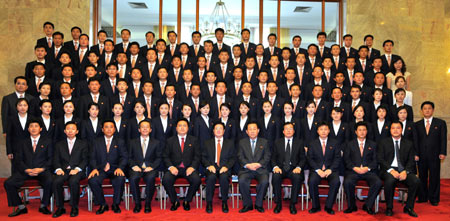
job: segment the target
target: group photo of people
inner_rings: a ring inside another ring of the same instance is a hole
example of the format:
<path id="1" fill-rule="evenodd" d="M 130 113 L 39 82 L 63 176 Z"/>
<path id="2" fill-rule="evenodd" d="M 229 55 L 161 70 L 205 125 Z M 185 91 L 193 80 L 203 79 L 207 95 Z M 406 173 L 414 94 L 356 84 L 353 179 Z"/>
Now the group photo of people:
<path id="1" fill-rule="evenodd" d="M 409 73 L 407 62 L 395 50 L 396 42 L 367 33 L 363 39 L 354 39 L 350 32 L 342 37 L 343 45 L 326 46 L 327 32 L 317 32 L 317 43 L 302 46 L 302 33 L 291 36 L 291 47 L 277 48 L 278 35 L 273 32 L 266 37 L 268 45 L 250 42 L 251 29 L 241 29 L 241 44 L 228 45 L 224 42 L 225 30 L 221 28 L 214 29 L 215 39 L 202 40 L 202 32 L 193 31 L 191 42 L 178 42 L 175 30 L 164 33 L 167 40 L 157 39 L 153 31 L 145 33 L 146 45 L 133 41 L 133 33 L 128 29 L 122 29 L 115 43 L 104 29 L 97 32 L 95 45 L 89 45 L 91 37 L 78 26 L 71 27 L 70 36 L 64 35 L 50 20 L 42 24 L 44 37 L 36 40 L 34 49 L 35 59 L 23 65 L 25 71 L 14 78 L 14 90 L 2 98 L 1 111 L 3 134 L 6 138 L 6 154 L 11 163 L 11 176 L 3 182 L 8 204 L 13 209 L 8 217 L 24 216 L 35 203 L 27 204 L 20 190 L 28 180 L 37 180 L 40 186 L 38 212 L 47 217 L 75 217 L 79 215 L 80 196 L 86 197 L 80 185 L 86 182 L 92 194 L 95 214 L 121 213 L 125 206 L 127 185 L 132 199 L 130 209 L 133 213 L 152 213 L 152 202 L 166 198 L 171 206 L 164 213 L 179 210 L 200 210 L 193 201 L 200 195 L 206 203 L 202 209 L 209 213 L 228 213 L 232 210 L 244 213 L 254 210 L 260 213 L 279 213 L 285 209 L 291 214 L 323 213 L 334 215 L 354 213 L 394 215 L 402 212 L 412 217 L 421 217 L 414 209 L 423 205 L 440 206 L 440 183 L 441 163 L 447 156 L 447 123 L 434 116 L 435 102 L 415 98 L 421 113 L 413 113 L 413 95 L 410 82 L 416 73 Z M 299 212 L 299 201 L 304 198 L 310 204 L 307 210 Z M 243 203 L 239 208 L 229 207 L 234 196 Z M 105 183 L 112 185 L 112 199 L 106 198 Z M 179 180 L 185 180 L 188 187 L 180 188 L 176 185 Z M 338 197 L 345 207 L 340 211 L 336 210 Z M 367 192 L 357 188 L 361 182 L 367 185 Z M 272 208 L 264 206 L 269 199 L 275 201 Z M 375 41 L 382 42 L 382 48 L 372 48 Z M 398 194 L 397 187 L 406 189 L 405 194 Z M 52 201 L 55 206 L 54 212 L 50 207 Z M 213 206 L 213 202 L 219 202 L 220 206 Z M 323 191 L 324 182 L 328 187 Z"/>

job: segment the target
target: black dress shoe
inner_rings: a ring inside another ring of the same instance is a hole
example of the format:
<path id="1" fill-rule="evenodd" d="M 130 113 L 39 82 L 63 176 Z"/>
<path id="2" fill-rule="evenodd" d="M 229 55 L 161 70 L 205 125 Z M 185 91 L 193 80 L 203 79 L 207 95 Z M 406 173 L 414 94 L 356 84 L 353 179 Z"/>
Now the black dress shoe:
<path id="1" fill-rule="evenodd" d="M 135 205 L 134 210 L 133 208 L 133 213 L 139 213 L 141 210 L 141 205 Z"/>
<path id="2" fill-rule="evenodd" d="M 114 204 L 113 203 L 111 207 L 114 213 L 121 213 L 121 209 L 120 209 L 119 205 Z"/>
<path id="3" fill-rule="evenodd" d="M 206 206 L 206 212 L 208 213 L 212 213 L 213 208 L 212 207 L 212 203 L 210 203 L 208 202 Z"/>
<path id="4" fill-rule="evenodd" d="M 418 203 L 425 203 L 428 201 L 426 200 L 419 199 L 415 202 Z"/>
<path id="5" fill-rule="evenodd" d="M 289 208 L 290 210 L 290 214 L 294 214 L 292 215 L 297 214 L 297 210 L 295 206 L 296 205 L 291 203 Z"/>
<path id="6" fill-rule="evenodd" d="M 385 213 L 387 217 L 388 216 L 393 216 L 393 210 L 391 209 L 386 209 Z"/>
<path id="7" fill-rule="evenodd" d="M 375 213 L 373 209 L 372 208 L 368 208 L 366 204 L 364 204 L 362 209 L 368 213 L 370 215 L 374 215 Z"/>
<path id="8" fill-rule="evenodd" d="M 404 213 L 406 213 L 410 216 L 413 217 L 418 217 L 418 216 L 413 209 L 405 207 L 404 208 Z"/>
<path id="9" fill-rule="evenodd" d="M 179 201 L 175 201 L 177 202 L 173 203 L 170 209 L 172 211 L 176 211 L 180 205 Z"/>
<path id="10" fill-rule="evenodd" d="M 60 217 L 62 215 L 66 213 L 66 212 L 65 208 L 58 208 L 54 214 L 51 216 L 54 218 Z"/>
<path id="11" fill-rule="evenodd" d="M 310 215 L 311 214 L 319 212 L 321 209 L 319 208 L 313 208 L 309 210 Z"/>
<path id="12" fill-rule="evenodd" d="M 49 211 L 47 207 L 40 207 L 38 211 L 43 214 L 48 215 L 52 214 L 51 213 L 51 211 Z"/>
<path id="13" fill-rule="evenodd" d="M 334 210 L 330 208 L 326 208 L 324 209 L 328 214 L 333 215 L 335 214 Z"/>
<path id="14" fill-rule="evenodd" d="M 151 206 L 150 204 L 146 204 L 144 209 L 144 213 L 150 213 L 152 211 Z"/>
<path id="15" fill-rule="evenodd" d="M 15 210 L 15 211 L 8 215 L 8 217 L 14 217 L 19 215 L 28 213 L 28 211 L 26 207 L 22 209 L 19 209 L 19 208 Z"/>
<path id="16" fill-rule="evenodd" d="M 354 212 L 358 211 L 357 210 L 357 207 L 349 208 L 351 207 L 347 208 L 348 209 L 344 210 L 344 213 L 348 214 Z"/>
<path id="17" fill-rule="evenodd" d="M 281 213 L 280 212 L 282 208 L 281 203 L 280 204 L 276 204 L 276 205 L 273 211 L 274 211 L 275 214 Z"/>
<path id="18" fill-rule="evenodd" d="M 190 203 L 186 201 L 183 201 L 183 207 L 185 211 L 189 211 L 190 209 Z"/>
<path id="19" fill-rule="evenodd" d="M 263 213 L 264 213 L 264 208 L 263 207 L 255 206 L 255 208 L 258 212 Z"/>
<path id="20" fill-rule="evenodd" d="M 229 211 L 229 209 L 226 201 L 223 201 L 222 204 L 222 210 L 224 213 L 228 213 Z"/>
<path id="21" fill-rule="evenodd" d="M 243 213 L 253 210 L 253 207 L 251 206 L 244 206 L 243 208 L 239 210 L 239 213 Z"/>
<path id="22" fill-rule="evenodd" d="M 437 202 L 431 202 L 429 203 L 433 206 L 438 206 L 440 204 Z"/>
<path id="23" fill-rule="evenodd" d="M 79 213 L 79 212 L 78 208 L 72 208 L 70 213 L 70 217 L 77 217 Z"/>
<path id="24" fill-rule="evenodd" d="M 97 215 L 102 214 L 107 211 L 109 210 L 109 209 L 108 205 L 101 205 L 97 211 L 96 212 Z"/>

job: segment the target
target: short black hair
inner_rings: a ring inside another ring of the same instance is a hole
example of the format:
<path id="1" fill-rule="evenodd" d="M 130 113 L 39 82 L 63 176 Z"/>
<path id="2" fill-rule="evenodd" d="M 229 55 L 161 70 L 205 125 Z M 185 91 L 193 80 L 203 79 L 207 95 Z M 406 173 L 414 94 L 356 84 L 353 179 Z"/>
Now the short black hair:
<path id="1" fill-rule="evenodd" d="M 200 35 L 201 38 L 202 34 L 198 31 L 194 31 L 193 33 L 192 31 L 191 37 L 192 37 L 196 34 Z"/>
<path id="2" fill-rule="evenodd" d="M 368 125 L 367 122 L 363 121 L 359 121 L 361 122 L 357 122 L 354 127 L 355 131 L 356 131 L 358 127 L 363 126 L 367 129 L 368 129 Z"/>
<path id="3" fill-rule="evenodd" d="M 326 32 L 319 32 L 316 37 L 317 38 L 320 36 L 325 36 L 326 39 L 327 35 Z"/>
<path id="4" fill-rule="evenodd" d="M 121 35 L 124 31 L 128 31 L 128 32 L 131 36 L 131 31 L 128 29 L 122 29 L 121 31 Z"/>
<path id="5" fill-rule="evenodd" d="M 112 123 L 113 124 L 115 129 L 116 129 L 115 123 L 114 120 L 110 119 L 107 119 L 103 121 L 102 124 L 102 129 L 104 127 L 106 123 Z"/>
<path id="6" fill-rule="evenodd" d="M 104 33 L 107 37 L 108 36 L 106 31 L 104 30 L 99 30 L 97 34 L 98 37 L 100 33 Z"/>
<path id="7" fill-rule="evenodd" d="M 155 36 L 154 32 L 150 31 L 148 31 L 149 32 L 146 32 L 145 36 L 147 36 L 149 34 L 151 34 L 154 38 Z"/>
<path id="8" fill-rule="evenodd" d="M 351 34 L 347 34 L 343 36 L 343 39 L 344 41 L 346 37 L 349 37 L 353 39 L 353 36 Z"/>
<path id="9" fill-rule="evenodd" d="M 151 128 L 151 121 L 147 119 L 143 119 L 145 120 L 140 121 L 138 125 L 140 129 L 142 123 L 148 123 L 150 126 Z"/>
<path id="10" fill-rule="evenodd" d="M 383 43 L 383 47 L 386 45 L 384 44 L 391 43 L 392 43 L 392 46 L 394 46 L 394 42 L 392 40 L 388 39 L 389 40 L 385 40 Z"/>
<path id="11" fill-rule="evenodd" d="M 186 122 L 189 128 L 189 121 L 187 119 L 183 118 L 182 118 L 178 120 L 176 124 L 177 125 L 181 122 Z"/>
<path id="12" fill-rule="evenodd" d="M 213 126 L 214 129 L 217 125 L 220 125 L 224 128 L 222 129 L 225 129 L 225 124 L 224 123 L 220 121 L 216 121 Z"/>
<path id="13" fill-rule="evenodd" d="M 431 105 L 432 109 L 436 108 L 435 107 L 435 104 L 431 101 L 425 101 L 421 104 L 421 108 L 422 110 L 424 106 L 427 105 Z"/>
<path id="14" fill-rule="evenodd" d="M 73 121 L 67 121 L 69 122 L 65 123 L 64 129 L 67 129 L 65 128 L 69 125 L 75 125 L 77 128 L 78 131 L 78 126 L 77 122 Z"/>
<path id="15" fill-rule="evenodd" d="M 62 39 L 64 39 L 64 34 L 58 31 L 54 32 L 52 36 L 53 38 L 58 35 L 61 36 Z"/>
<path id="16" fill-rule="evenodd" d="M 326 126 L 329 130 L 329 125 L 326 121 L 322 121 L 318 123 L 317 128 L 318 129 L 322 126 Z"/>
<path id="17" fill-rule="evenodd" d="M 75 26 L 71 28 L 71 32 L 76 29 L 77 29 L 81 32 L 79 33 L 82 33 L 82 29 L 80 27 L 76 26 Z"/>
<path id="18" fill-rule="evenodd" d="M 18 76 L 14 78 L 14 84 L 16 84 L 18 80 L 24 80 L 28 85 L 28 82 L 25 76 Z"/>
<path id="19" fill-rule="evenodd" d="M 27 123 L 27 127 L 26 125 L 27 129 L 30 125 L 35 123 L 39 125 L 39 127 L 42 127 L 42 123 L 41 120 L 37 119 L 32 119 Z"/>
<path id="20" fill-rule="evenodd" d="M 168 38 L 171 33 L 175 34 L 176 38 L 178 36 L 176 32 L 174 31 L 169 31 L 167 34 L 167 36 Z"/>
<path id="21" fill-rule="evenodd" d="M 215 29 L 215 33 L 216 35 L 218 31 L 219 32 L 225 33 L 224 29 L 222 28 L 217 28 Z"/>
<path id="22" fill-rule="evenodd" d="M 373 35 L 369 34 L 364 36 L 364 40 L 365 42 L 367 38 L 371 38 L 374 39 Z"/>
<path id="23" fill-rule="evenodd" d="M 251 33 L 249 29 L 247 28 L 245 28 L 241 30 L 241 35 L 242 35 L 244 31 L 245 33 L 245 31 L 249 33 Z"/>
<path id="24" fill-rule="evenodd" d="M 45 28 L 46 25 L 48 25 L 52 26 L 53 30 L 54 28 L 54 24 L 52 22 L 48 21 L 47 21 L 43 24 L 43 28 Z"/>
<path id="25" fill-rule="evenodd" d="M 403 129 L 403 125 L 404 127 L 403 123 L 398 120 L 395 120 L 391 122 L 391 127 L 392 129 L 392 125 L 396 124 L 400 124 L 402 129 Z"/>

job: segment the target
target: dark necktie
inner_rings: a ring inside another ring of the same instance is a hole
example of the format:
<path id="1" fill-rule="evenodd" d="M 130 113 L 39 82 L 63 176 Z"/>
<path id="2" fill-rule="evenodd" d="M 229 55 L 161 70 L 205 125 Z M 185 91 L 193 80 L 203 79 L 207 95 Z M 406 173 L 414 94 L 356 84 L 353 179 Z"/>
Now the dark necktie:
<path id="1" fill-rule="evenodd" d="M 255 140 L 251 140 L 251 145 L 252 155 L 254 155 L 255 151 Z"/>
<path id="2" fill-rule="evenodd" d="M 401 164 L 400 155 L 399 145 L 399 141 L 395 141 L 395 153 L 397 157 L 398 172 L 402 172 L 404 170 L 404 166 Z"/>
<path id="3" fill-rule="evenodd" d="M 284 161 L 283 170 L 286 172 L 290 170 L 290 164 L 291 148 L 290 139 L 288 139 L 287 145 L 285 150 L 285 154 Z"/>

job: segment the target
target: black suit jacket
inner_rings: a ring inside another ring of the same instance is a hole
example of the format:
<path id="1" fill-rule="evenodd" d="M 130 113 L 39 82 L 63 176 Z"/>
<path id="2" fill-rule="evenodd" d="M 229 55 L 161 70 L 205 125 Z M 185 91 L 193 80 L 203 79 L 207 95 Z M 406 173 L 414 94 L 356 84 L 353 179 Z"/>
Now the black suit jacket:
<path id="1" fill-rule="evenodd" d="M 78 167 L 84 171 L 87 168 L 89 151 L 88 145 L 85 141 L 80 139 L 76 139 L 71 153 L 69 153 L 68 140 L 63 140 L 59 142 L 55 145 L 53 157 L 53 165 L 54 169 L 60 169 L 65 170 L 70 167 L 70 169 L 74 169 Z"/>
<path id="2" fill-rule="evenodd" d="M 394 143 L 392 137 L 388 137 L 379 142 L 377 148 L 377 159 L 379 163 L 380 167 L 381 173 L 387 173 L 387 170 L 389 170 L 394 159 L 395 154 L 395 150 Z M 400 146 L 400 161 L 408 173 L 416 173 L 416 164 L 414 158 L 415 154 L 414 147 L 412 142 L 406 139 L 401 139 L 399 146 Z M 402 172 L 401 170 L 397 172 Z"/>
<path id="3" fill-rule="evenodd" d="M 255 56 L 256 44 L 255 44 L 251 42 L 249 42 L 248 45 L 247 53 L 245 50 L 245 46 L 244 43 L 242 43 L 239 45 L 241 49 L 242 54 L 241 55 L 245 60 L 248 57 Z"/>
<path id="4" fill-rule="evenodd" d="M 401 107 L 397 107 L 396 103 L 395 105 L 391 105 L 389 109 L 390 118 L 392 121 L 397 120 L 398 120 L 398 109 Z M 405 106 L 407 111 L 407 121 L 412 121 L 414 120 L 414 116 L 412 107 L 410 105 L 404 104 L 402 105 Z"/>
<path id="5" fill-rule="evenodd" d="M 48 46 L 48 42 L 46 37 L 42 37 L 44 38 L 41 38 L 36 41 L 36 45 L 44 46 L 47 52 L 47 54 L 50 48 Z M 53 48 L 54 44 L 52 41 L 52 46 Z"/>
<path id="6" fill-rule="evenodd" d="M 99 109 L 99 113 L 98 117 L 102 119 L 108 119 L 110 115 L 111 110 L 110 109 L 110 103 L 108 97 L 107 97 L 103 95 L 99 95 L 97 99 L 98 101 Z M 87 119 L 89 116 L 88 109 L 89 103 L 93 102 L 91 94 L 89 94 L 82 96 L 79 100 L 79 107 L 80 111 L 78 113 L 80 118 L 83 119 Z"/>
<path id="7" fill-rule="evenodd" d="M 125 143 L 122 139 L 114 137 L 113 138 L 110 145 L 110 150 L 107 154 L 107 148 L 105 138 L 104 136 L 96 138 L 92 145 L 92 149 L 90 153 L 90 166 L 92 169 L 103 170 L 108 162 L 110 165 L 110 171 L 114 171 L 118 168 L 124 170 L 128 163 L 128 152 Z"/>
<path id="8" fill-rule="evenodd" d="M 226 139 L 222 136 L 222 146 L 221 146 L 219 166 L 216 164 L 215 159 L 216 155 L 215 138 L 210 139 L 205 141 L 203 147 L 205 148 L 202 152 L 202 163 L 205 168 L 207 168 L 210 166 L 214 166 L 217 168 L 225 167 L 229 169 L 230 169 L 234 166 L 236 159 L 234 142 L 232 140 Z"/>
<path id="9" fill-rule="evenodd" d="M 304 168 L 306 164 L 306 156 L 304 146 L 305 146 L 302 140 L 294 138 L 291 138 L 291 144 L 290 142 L 291 147 L 290 160 L 291 169 L 298 167 L 303 171 Z M 282 170 L 285 160 L 285 147 L 286 149 L 285 137 L 282 137 L 275 141 L 271 159 L 272 165 L 272 167 L 278 167 Z"/>
<path id="10" fill-rule="evenodd" d="M 22 137 L 22 140 L 17 148 L 18 152 L 14 156 L 16 165 L 19 171 L 24 174 L 26 169 L 43 168 L 46 170 L 52 170 L 52 163 L 53 149 L 52 140 L 44 137 L 40 137 L 37 143 L 35 152 L 33 152 L 33 146 L 31 138 L 29 137 Z"/>
<path id="11" fill-rule="evenodd" d="M 35 77 L 33 76 L 27 80 L 28 84 L 28 88 L 26 92 L 26 93 L 31 95 L 35 97 L 39 97 L 39 92 L 36 90 L 38 89 L 36 83 L 37 83 Z M 53 91 L 55 90 L 54 85 L 54 81 L 48 77 L 46 75 L 42 83 L 49 83 L 51 86 L 51 90 Z M 50 94 L 51 97 L 52 93 L 52 91 Z"/>
<path id="12" fill-rule="evenodd" d="M 415 126 L 417 131 L 418 155 L 423 159 L 422 157 L 426 157 L 428 159 L 433 159 L 438 160 L 438 155 L 442 154 L 447 156 L 447 126 L 445 121 L 438 118 L 433 117 L 428 135 L 426 133 L 425 123 L 423 119 L 415 123 Z"/>
<path id="13" fill-rule="evenodd" d="M 215 120 L 216 119 L 218 119 L 219 115 L 219 109 L 220 111 L 218 104 L 218 99 L 216 95 L 211 99 L 210 98 L 209 104 L 210 102 L 210 108 L 209 117 Z M 225 101 L 224 99 L 223 103 L 228 103 L 231 107 L 233 106 L 233 102 L 232 98 L 225 95 Z M 209 94 L 209 91 L 208 92 Z"/>
<path id="14" fill-rule="evenodd" d="M 81 139 L 85 140 L 89 143 L 92 143 L 96 138 L 101 137 L 103 136 L 102 127 L 102 121 L 99 119 L 96 120 L 98 121 L 97 124 L 95 132 L 92 123 L 92 122 L 89 117 L 88 119 L 82 120 L 81 124 L 80 133 Z"/>
<path id="15" fill-rule="evenodd" d="M 373 60 L 373 59 L 380 56 L 380 51 L 378 49 L 372 48 L 372 49 L 368 55 L 368 60 L 369 58 L 372 62 Z"/>
<path id="16" fill-rule="evenodd" d="M 24 76 L 28 79 L 35 76 L 33 72 L 33 68 L 36 63 L 40 63 L 38 61 L 34 60 L 35 61 L 28 62 L 26 65 L 25 70 L 25 74 Z M 45 61 L 45 75 L 51 77 L 51 70 L 52 70 L 54 65 L 52 61 L 51 60 L 46 58 Z"/>
<path id="17" fill-rule="evenodd" d="M 376 153 L 376 142 L 366 139 L 364 143 L 363 155 L 361 158 L 361 154 L 357 138 L 347 143 L 347 146 L 344 151 L 344 160 L 347 172 L 351 173 L 355 173 L 353 170 L 354 167 L 358 167 L 362 166 L 364 167 L 368 167 L 372 172 L 378 169 L 378 165 Z"/>
<path id="18" fill-rule="evenodd" d="M 357 58 L 358 56 L 358 52 L 355 48 L 351 47 L 350 48 L 350 57 L 352 57 Z M 341 47 L 340 54 L 340 56 L 346 59 L 347 58 L 347 54 L 346 49 L 345 47 Z"/>
<path id="19" fill-rule="evenodd" d="M 395 61 L 401 58 L 399 55 L 391 54 L 391 64 L 389 65 L 385 54 L 381 56 L 382 61 L 382 65 L 381 68 L 382 72 L 386 75 L 390 70 L 394 68 L 394 61 Z"/>
<path id="20" fill-rule="evenodd" d="M 237 155 L 241 168 L 238 175 L 250 172 L 251 170 L 245 168 L 245 165 L 251 163 L 258 163 L 262 166 L 255 171 L 259 174 L 268 174 L 269 172 L 268 168 L 271 158 L 271 152 L 269 144 L 267 140 L 263 138 L 257 138 L 255 145 L 254 155 L 253 153 L 252 155 L 251 142 L 250 138 L 244 138 L 239 141 L 238 151 Z"/>
<path id="21" fill-rule="evenodd" d="M 149 139 L 147 142 L 147 147 L 146 152 L 144 157 L 140 137 L 137 138 L 130 141 L 129 146 L 129 160 L 128 164 L 130 168 L 137 166 L 141 168 L 144 162 L 146 167 L 150 167 L 156 170 L 160 166 L 162 159 L 162 151 L 163 147 L 161 146 L 159 141 L 155 139 Z"/>
<path id="22" fill-rule="evenodd" d="M 195 54 L 195 50 L 194 45 L 190 45 L 192 46 L 189 46 L 189 55 L 190 57 L 194 57 L 195 58 L 195 62 L 196 62 L 199 56 L 203 56 L 205 52 L 204 51 L 204 46 L 200 45 L 199 44 L 199 48 L 196 56 Z"/>
<path id="23" fill-rule="evenodd" d="M 19 99 L 16 93 L 14 92 L 10 94 L 3 97 L 2 102 L 1 111 L 2 123 L 3 133 L 7 133 L 7 129 L 8 119 L 13 116 L 17 116 L 18 112 L 17 111 L 16 104 L 18 99 Z M 29 105 L 33 104 L 33 100 L 36 99 L 31 95 L 25 93 L 24 96 L 27 101 L 28 101 Z M 35 113 L 30 113 L 33 114 Z"/>
<path id="24" fill-rule="evenodd" d="M 168 168 L 172 166 L 179 168 L 179 167 L 182 162 L 185 168 L 192 167 L 197 170 L 201 162 L 201 151 L 200 146 L 196 137 L 186 134 L 184 148 L 182 153 L 181 149 L 181 145 L 179 141 L 178 135 L 174 135 L 167 140 L 166 146 L 163 153 L 163 157 L 165 165 Z"/>
<path id="25" fill-rule="evenodd" d="M 372 123 L 373 131 L 373 140 L 378 143 L 385 138 L 386 138 L 391 136 L 390 132 L 390 128 L 391 122 L 390 122 L 386 120 L 385 121 L 382 127 L 381 132 L 381 134 L 379 131 L 378 124 L 377 120 Z"/>
<path id="26" fill-rule="evenodd" d="M 136 100 L 134 97 L 134 91 L 131 93 L 127 93 L 125 97 L 125 101 L 123 107 L 124 112 L 122 113 L 122 117 L 126 119 L 128 119 L 135 116 L 134 107 Z M 121 97 L 119 93 L 117 93 L 117 94 L 111 97 L 110 98 L 110 103 L 111 107 L 110 109 L 111 111 L 114 104 L 119 103 L 120 103 L 121 99 Z M 112 110 L 110 116 L 113 116 Z M 145 100 L 144 103 L 145 105 Z"/>
<path id="27" fill-rule="evenodd" d="M 221 50 L 225 50 L 227 51 L 229 56 L 231 57 L 232 53 L 231 55 L 231 47 L 228 45 L 222 42 L 222 46 Z M 217 55 L 218 55 L 220 51 L 219 52 L 218 44 L 216 43 L 214 43 L 213 48 L 213 53 Z"/>
<path id="28" fill-rule="evenodd" d="M 28 126 L 29 122 L 34 118 L 29 114 L 27 114 L 26 125 L 25 123 L 25 128 L 22 128 L 18 115 L 17 113 L 16 115 L 10 116 L 7 120 L 7 127 L 5 131 L 6 133 L 6 154 L 15 154 L 18 150 L 18 148 L 22 141 L 22 139 L 27 138 L 30 136 L 28 130 Z"/>
<path id="29" fill-rule="evenodd" d="M 323 153 L 320 138 L 317 138 L 313 140 L 307 145 L 308 149 L 307 156 L 307 160 L 312 170 L 322 169 L 322 166 L 325 165 L 325 169 L 330 169 L 334 172 L 337 172 L 338 170 L 341 159 L 341 148 L 338 143 L 334 140 L 329 138 L 327 139 L 325 151 L 325 156 Z"/>

